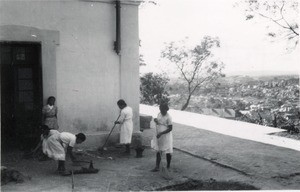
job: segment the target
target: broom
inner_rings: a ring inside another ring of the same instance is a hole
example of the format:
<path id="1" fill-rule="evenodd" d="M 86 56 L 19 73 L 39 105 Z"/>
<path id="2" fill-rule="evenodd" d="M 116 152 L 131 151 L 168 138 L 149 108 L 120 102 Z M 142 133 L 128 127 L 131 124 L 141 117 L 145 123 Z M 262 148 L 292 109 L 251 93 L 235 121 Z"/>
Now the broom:
<path id="1" fill-rule="evenodd" d="M 111 130 L 107 138 L 106 139 L 105 144 L 104 142 L 103 146 L 98 149 L 99 152 L 104 153 L 102 152 L 107 150 L 108 149 L 104 146 L 106 145 L 109 138 L 116 125 L 115 123 Z M 117 119 L 116 121 L 118 121 L 118 119 L 119 119 L 121 114 L 120 114 Z"/>
<path id="2" fill-rule="evenodd" d="M 164 179 L 171 180 L 172 178 L 167 168 L 166 166 L 165 168 L 163 161 L 161 161 L 160 172 L 161 175 Z M 160 154 L 162 160 L 162 151 L 160 151 Z"/>

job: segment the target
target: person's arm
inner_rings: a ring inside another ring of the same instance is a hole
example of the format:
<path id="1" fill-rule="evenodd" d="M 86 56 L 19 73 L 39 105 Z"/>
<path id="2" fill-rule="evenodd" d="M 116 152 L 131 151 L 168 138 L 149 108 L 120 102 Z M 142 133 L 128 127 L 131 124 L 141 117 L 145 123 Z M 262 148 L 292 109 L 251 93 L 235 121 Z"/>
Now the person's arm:
<path id="1" fill-rule="evenodd" d="M 170 132 L 171 130 L 172 132 L 172 125 L 168 125 L 168 128 L 164 131 L 157 134 L 157 138 L 161 137 L 163 134 L 166 134 Z"/>
<path id="2" fill-rule="evenodd" d="M 163 125 L 159 122 L 158 118 L 159 119 L 161 115 L 160 112 L 157 116 L 157 118 L 154 118 L 154 123 L 155 121 L 156 125 Z"/>
<path id="3" fill-rule="evenodd" d="M 121 110 L 119 118 L 116 122 L 115 120 L 115 124 L 122 124 L 124 122 L 126 115 L 124 111 L 125 110 Z"/>
<path id="4" fill-rule="evenodd" d="M 72 162 L 76 161 L 76 159 L 73 153 L 73 147 L 68 146 L 67 149 L 67 155 L 68 153 L 70 157 Z"/>
<path id="5" fill-rule="evenodd" d="M 173 127 L 172 124 L 172 120 L 171 116 L 168 115 L 167 124 L 167 129 L 166 130 L 161 132 L 157 134 L 157 138 L 161 137 L 163 134 L 166 134 L 170 132 L 170 130 L 171 132 Z"/>

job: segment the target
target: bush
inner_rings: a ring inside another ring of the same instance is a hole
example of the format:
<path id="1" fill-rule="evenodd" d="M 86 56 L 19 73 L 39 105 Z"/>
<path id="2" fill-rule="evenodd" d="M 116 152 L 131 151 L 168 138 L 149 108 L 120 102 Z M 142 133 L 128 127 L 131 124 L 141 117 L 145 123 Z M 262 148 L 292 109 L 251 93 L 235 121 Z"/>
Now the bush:
<path id="1" fill-rule="evenodd" d="M 140 79 L 141 85 L 140 83 L 141 103 L 151 105 L 158 104 L 163 103 L 161 102 L 168 103 L 169 102 L 168 93 L 166 90 L 166 85 L 168 84 L 169 80 L 165 75 L 159 74 L 154 74 L 150 72 L 143 75 Z"/>

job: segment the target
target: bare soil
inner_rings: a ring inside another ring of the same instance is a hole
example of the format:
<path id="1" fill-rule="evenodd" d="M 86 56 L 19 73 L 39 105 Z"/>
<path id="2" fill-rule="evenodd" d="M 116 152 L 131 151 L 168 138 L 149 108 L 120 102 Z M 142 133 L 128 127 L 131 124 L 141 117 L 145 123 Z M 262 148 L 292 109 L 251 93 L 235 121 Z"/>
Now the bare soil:
<path id="1" fill-rule="evenodd" d="M 170 180 L 163 177 L 160 172 L 151 172 L 155 164 L 155 152 L 150 149 L 145 149 L 142 158 L 137 158 L 134 150 L 130 156 L 125 156 L 122 154 L 124 149 L 110 148 L 102 153 L 88 151 L 89 155 L 77 153 L 77 159 L 87 161 L 87 163 L 82 162 L 79 166 L 67 161 L 67 169 L 77 170 L 83 167 L 88 167 L 92 159 L 94 167 L 100 170 L 98 174 L 82 174 L 74 175 L 74 191 L 148 191 L 171 190 L 193 190 L 210 189 L 252 189 L 246 187 L 256 182 L 251 178 L 237 172 L 194 157 L 178 151 L 174 151 L 170 174 L 172 178 Z M 33 158 L 24 159 L 22 153 L 18 152 L 12 152 L 7 154 L 2 154 L 1 164 L 19 171 L 21 173 L 32 178 L 22 183 L 10 182 L 5 185 L 1 186 L 1 191 L 72 191 L 72 176 L 63 177 L 55 172 L 58 163 L 52 160 L 44 161 L 39 161 Z M 166 165 L 166 161 L 163 157 L 162 167 Z M 258 184 L 257 188 L 260 188 L 260 184 Z"/>
<path id="2" fill-rule="evenodd" d="M 189 180 L 181 184 L 173 185 L 157 189 L 159 191 L 174 191 L 193 190 L 240 190 L 258 190 L 260 189 L 251 185 L 246 184 L 237 182 L 223 181 L 218 181 L 211 179 L 207 181 L 195 180 Z"/>

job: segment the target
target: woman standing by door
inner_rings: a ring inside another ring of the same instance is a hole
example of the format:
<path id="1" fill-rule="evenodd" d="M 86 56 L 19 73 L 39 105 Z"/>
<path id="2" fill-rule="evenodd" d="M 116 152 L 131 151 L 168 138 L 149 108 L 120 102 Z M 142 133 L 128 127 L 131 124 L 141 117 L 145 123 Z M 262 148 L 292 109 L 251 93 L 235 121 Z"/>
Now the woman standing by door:
<path id="1" fill-rule="evenodd" d="M 47 105 L 44 106 L 42 110 L 43 118 L 43 124 L 48 126 L 50 128 L 48 129 L 53 129 L 58 130 L 59 128 L 57 120 L 57 114 L 58 110 L 56 105 L 55 107 L 55 101 L 56 101 L 55 97 L 51 96 L 50 96 L 47 101 Z"/>

